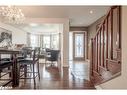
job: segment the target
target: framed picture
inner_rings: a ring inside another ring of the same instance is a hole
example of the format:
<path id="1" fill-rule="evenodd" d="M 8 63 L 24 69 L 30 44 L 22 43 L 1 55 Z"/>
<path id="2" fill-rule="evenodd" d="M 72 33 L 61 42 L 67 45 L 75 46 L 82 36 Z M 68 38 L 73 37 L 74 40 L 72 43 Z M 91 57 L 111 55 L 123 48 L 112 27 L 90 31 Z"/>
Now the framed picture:
<path id="1" fill-rule="evenodd" d="M 8 30 L 4 29 L 0 27 L 0 47 L 8 47 L 12 45 L 12 32 Z"/>

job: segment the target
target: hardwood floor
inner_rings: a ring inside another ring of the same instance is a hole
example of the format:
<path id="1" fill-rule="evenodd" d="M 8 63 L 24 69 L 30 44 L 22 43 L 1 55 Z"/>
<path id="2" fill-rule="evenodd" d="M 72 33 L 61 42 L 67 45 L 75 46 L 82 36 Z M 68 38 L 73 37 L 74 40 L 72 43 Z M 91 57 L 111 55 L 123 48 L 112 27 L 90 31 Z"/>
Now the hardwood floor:
<path id="1" fill-rule="evenodd" d="M 60 74 L 58 69 L 57 66 L 53 66 L 42 64 L 40 64 L 40 71 L 41 77 L 40 82 L 38 78 L 36 78 L 36 86 L 34 86 L 33 81 L 32 79 L 26 79 L 28 80 L 24 79 L 26 80 L 22 79 L 21 78 L 20 83 L 19 87 L 13 88 L 14 89 L 95 89 L 94 86 L 91 81 L 81 78 L 82 75 L 83 77 L 83 75 L 78 74 L 80 77 L 76 78 L 78 77 L 74 77 L 76 76 L 70 72 L 72 71 L 70 70 L 73 69 L 74 72 L 75 70 L 75 69 L 79 71 L 79 70 L 81 67 L 82 69 L 80 71 L 83 71 L 83 65 L 84 64 L 71 64 L 71 66 L 69 67 L 72 69 L 70 69 L 68 68 L 63 68 L 63 74 Z M 72 65 L 77 65 L 79 66 L 77 68 L 72 68 L 73 67 L 75 67 Z M 76 69 L 78 68 L 79 68 L 79 69 Z M 79 73 L 81 72 L 77 72 Z"/>
<path id="2" fill-rule="evenodd" d="M 89 80 L 90 77 L 89 74 L 90 76 L 89 71 L 90 71 L 89 68 L 89 63 L 86 61 L 70 61 L 69 64 L 70 64 L 70 68 L 71 72 L 76 78 Z"/>

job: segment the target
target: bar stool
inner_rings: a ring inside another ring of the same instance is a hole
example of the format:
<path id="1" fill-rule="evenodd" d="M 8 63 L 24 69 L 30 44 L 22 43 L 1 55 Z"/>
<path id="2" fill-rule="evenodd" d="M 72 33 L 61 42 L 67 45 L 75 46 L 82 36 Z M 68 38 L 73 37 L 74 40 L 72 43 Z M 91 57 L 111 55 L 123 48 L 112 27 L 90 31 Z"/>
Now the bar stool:
<path id="1" fill-rule="evenodd" d="M 31 56 L 29 57 L 27 57 L 23 59 L 18 60 L 19 64 L 20 62 L 21 71 L 23 67 L 24 71 L 24 73 L 25 74 L 21 75 L 20 79 L 33 79 L 34 81 L 34 86 L 36 82 L 35 79 L 38 75 L 40 81 L 40 77 L 39 66 L 39 60 L 40 48 L 34 48 L 36 49 L 32 49 L 31 52 Z M 32 73 L 33 77 L 27 77 L 27 73 Z M 37 65 L 37 72 L 35 72 L 35 65 Z M 30 71 L 31 69 L 31 72 L 28 72 L 28 66 Z M 24 75 L 24 78 L 21 77 Z M 33 67 L 32 68 L 32 69 L 29 68 Z M 37 74 L 37 76 L 34 75 Z M 26 52 L 25 50 L 24 52 Z"/>

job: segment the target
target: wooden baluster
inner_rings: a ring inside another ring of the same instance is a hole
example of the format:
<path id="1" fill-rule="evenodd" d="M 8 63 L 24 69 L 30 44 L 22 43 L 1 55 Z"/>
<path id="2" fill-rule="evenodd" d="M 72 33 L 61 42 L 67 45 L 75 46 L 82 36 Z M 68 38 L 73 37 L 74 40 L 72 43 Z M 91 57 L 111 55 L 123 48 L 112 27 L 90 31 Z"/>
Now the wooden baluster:
<path id="1" fill-rule="evenodd" d="M 104 64 L 104 43 L 105 45 L 104 33 L 105 27 L 104 26 L 105 22 L 104 22 L 102 30 L 102 39 L 103 37 L 102 44 L 102 66 L 105 67 Z"/>
<path id="2" fill-rule="evenodd" d="M 119 32 L 119 36 L 118 34 L 119 37 L 118 39 L 119 41 L 119 49 L 121 49 L 121 7 L 119 5 L 118 10 L 118 15 L 119 13 L 118 17 L 119 17 L 118 23 L 119 29 L 118 28 Z"/>
<path id="3" fill-rule="evenodd" d="M 101 29 L 100 27 L 99 38 L 99 68 L 98 66 L 99 70 L 99 74 L 100 72 L 101 60 Z"/>
<path id="4" fill-rule="evenodd" d="M 95 60 L 94 61 L 95 65 L 94 66 L 94 71 L 96 71 L 97 61 L 97 56 L 96 58 L 97 52 L 97 47 L 96 38 L 98 37 L 95 36 L 94 42 L 95 40 L 94 44 L 95 48 L 94 49 L 95 54 L 94 55 Z"/>
<path id="5" fill-rule="evenodd" d="M 93 48 L 94 52 L 93 50 L 94 53 L 94 57 L 93 55 L 94 59 L 94 72 L 96 69 L 96 59 L 97 61 L 96 56 L 96 37 L 92 40 L 94 40 L 93 43 L 94 41 L 93 45 L 94 49 Z"/>
<path id="6" fill-rule="evenodd" d="M 89 70 L 91 70 L 91 74 L 93 77 L 93 60 L 94 62 L 93 57 L 93 37 L 91 40 L 91 67 L 90 65 L 91 69 Z"/>
<path id="7" fill-rule="evenodd" d="M 109 15 L 108 14 L 106 21 L 107 22 L 106 25 L 106 66 L 105 66 L 108 71 L 108 59 L 107 61 L 108 57 L 108 44 L 109 46 L 108 41 L 109 37 L 108 36 L 108 19 Z"/>
<path id="8" fill-rule="evenodd" d="M 103 25 L 102 23 L 100 34 L 101 40 L 101 44 L 100 42 L 101 46 L 100 50 L 101 52 L 101 59 L 100 57 L 101 61 L 101 67 L 103 67 Z"/>
<path id="9" fill-rule="evenodd" d="M 113 9 L 111 9 L 111 39 L 110 46 L 111 44 L 110 55 L 111 59 L 113 59 Z"/>
<path id="10" fill-rule="evenodd" d="M 99 75 L 100 69 L 100 30 L 97 35 L 97 72 Z"/>
<path id="11" fill-rule="evenodd" d="M 120 49 L 121 47 L 121 18 L 120 20 L 121 16 L 121 11 L 120 7 L 117 7 L 117 16 L 118 14 L 117 19 L 118 20 L 117 27 L 117 31 L 118 29 L 117 34 L 117 48 Z"/>
<path id="12" fill-rule="evenodd" d="M 97 68 L 96 66 L 97 70 L 98 73 L 98 62 L 99 64 L 98 59 L 98 33 L 97 35 L 97 42 L 96 40 L 97 46 L 97 57 L 96 55 L 97 59 L 97 66 L 96 64 Z"/>
<path id="13" fill-rule="evenodd" d="M 117 58 L 119 62 L 117 63 L 122 63 L 120 62 L 121 60 L 121 50 L 120 52 L 121 48 L 121 7 L 120 6 L 118 7 L 117 8 L 118 20 L 117 18 L 118 22 L 118 23 L 117 27 L 118 25 L 117 30 L 118 30 L 117 33 L 117 47 L 118 45 L 117 49 L 118 47 L 117 54 Z"/>
<path id="14" fill-rule="evenodd" d="M 94 72 L 95 62 L 94 64 L 95 60 L 95 56 L 94 58 L 95 54 L 95 50 L 94 41 L 94 37 L 93 40 L 93 49 L 92 47 L 93 51 L 93 70 Z"/>

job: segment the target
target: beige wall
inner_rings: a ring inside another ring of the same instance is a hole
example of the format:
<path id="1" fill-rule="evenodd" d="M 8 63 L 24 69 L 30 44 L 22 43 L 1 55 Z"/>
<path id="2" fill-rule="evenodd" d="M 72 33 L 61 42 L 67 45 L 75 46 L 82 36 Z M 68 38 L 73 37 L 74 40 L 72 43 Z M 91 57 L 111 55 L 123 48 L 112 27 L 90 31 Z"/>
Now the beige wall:
<path id="1" fill-rule="evenodd" d="M 87 32 L 88 36 L 88 41 L 87 39 L 88 43 L 87 41 L 88 45 L 88 48 L 87 46 L 88 52 L 88 59 L 90 59 L 90 47 L 91 43 L 90 42 L 91 38 L 95 37 L 96 33 L 97 33 L 96 28 L 97 25 L 99 24 L 103 21 L 105 16 L 104 16 L 99 19 L 94 23 L 88 27 L 88 34 Z"/>
<path id="2" fill-rule="evenodd" d="M 104 83 L 99 86 L 103 89 L 127 89 L 127 6 L 123 6 L 122 9 L 122 75 L 105 83 Z"/>

